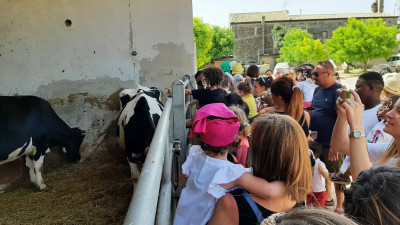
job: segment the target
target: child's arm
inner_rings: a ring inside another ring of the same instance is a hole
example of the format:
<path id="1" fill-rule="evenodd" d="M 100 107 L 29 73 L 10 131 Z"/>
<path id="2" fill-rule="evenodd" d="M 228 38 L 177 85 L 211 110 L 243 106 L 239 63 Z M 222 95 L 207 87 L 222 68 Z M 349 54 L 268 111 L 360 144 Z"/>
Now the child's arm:
<path id="1" fill-rule="evenodd" d="M 318 169 L 320 173 L 325 179 L 326 185 L 331 185 L 331 180 L 330 180 L 328 172 L 325 171 L 321 165 L 318 165 Z"/>
<path id="2" fill-rule="evenodd" d="M 186 185 L 186 183 L 188 179 L 187 175 L 186 177 L 182 172 L 179 177 L 179 181 L 182 186 L 185 187 Z"/>
<path id="3" fill-rule="evenodd" d="M 191 95 L 192 93 L 193 92 L 189 89 L 185 89 L 185 95 Z M 164 88 L 167 89 L 168 92 L 171 96 L 172 92 L 172 88 Z"/>
<path id="4" fill-rule="evenodd" d="M 240 178 L 227 184 L 221 184 L 221 186 L 225 189 L 230 189 L 235 187 L 239 187 L 243 188 L 249 192 L 250 193 L 254 194 L 263 198 L 271 198 L 283 196 L 285 193 L 286 188 L 284 183 L 279 181 L 273 182 L 268 182 L 265 180 L 261 178 L 256 177 L 250 173 L 244 173 Z"/>

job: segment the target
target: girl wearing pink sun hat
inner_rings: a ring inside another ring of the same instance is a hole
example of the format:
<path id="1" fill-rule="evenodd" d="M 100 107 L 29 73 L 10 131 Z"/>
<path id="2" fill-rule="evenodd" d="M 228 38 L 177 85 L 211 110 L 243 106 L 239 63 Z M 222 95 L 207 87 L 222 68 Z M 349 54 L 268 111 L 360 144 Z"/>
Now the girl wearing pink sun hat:
<path id="1" fill-rule="evenodd" d="M 180 181 L 184 187 L 182 191 L 176 212 L 174 222 L 175 225 L 197 224 L 199 225 L 206 224 L 211 217 L 214 209 L 216 201 L 231 189 L 237 186 L 242 187 L 251 192 L 261 196 L 271 197 L 277 195 L 281 195 L 284 189 L 283 183 L 279 182 L 268 182 L 263 179 L 255 177 L 251 174 L 251 168 L 245 168 L 240 164 L 234 164 L 226 160 L 228 152 L 237 148 L 240 141 L 237 137 L 237 133 L 239 129 L 238 119 L 234 113 L 222 103 L 207 104 L 196 112 L 193 122 L 192 133 L 188 136 L 192 138 L 195 133 L 200 135 L 201 145 L 193 145 L 189 151 L 189 155 L 182 167 L 182 172 Z"/>

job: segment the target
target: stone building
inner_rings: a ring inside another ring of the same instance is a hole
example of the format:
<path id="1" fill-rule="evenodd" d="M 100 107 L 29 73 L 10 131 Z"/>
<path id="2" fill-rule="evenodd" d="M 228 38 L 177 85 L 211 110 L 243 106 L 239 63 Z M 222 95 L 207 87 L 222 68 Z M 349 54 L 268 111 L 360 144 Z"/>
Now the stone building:
<path id="1" fill-rule="evenodd" d="M 260 63 L 269 63 L 270 67 L 274 66 L 279 55 L 279 49 L 273 48 L 273 43 L 271 29 L 276 25 L 290 26 L 308 31 L 315 39 L 319 39 L 323 42 L 332 37 L 332 32 L 340 26 L 344 26 L 350 16 L 359 19 L 381 18 L 386 22 L 388 26 L 397 25 L 397 16 L 384 13 L 368 13 L 346 14 L 334 14 L 312 15 L 291 15 L 286 11 L 246 13 L 238 13 L 230 14 L 230 26 L 235 34 L 236 47 L 235 52 L 235 57 L 245 62 L 249 60 L 257 61 Z"/>

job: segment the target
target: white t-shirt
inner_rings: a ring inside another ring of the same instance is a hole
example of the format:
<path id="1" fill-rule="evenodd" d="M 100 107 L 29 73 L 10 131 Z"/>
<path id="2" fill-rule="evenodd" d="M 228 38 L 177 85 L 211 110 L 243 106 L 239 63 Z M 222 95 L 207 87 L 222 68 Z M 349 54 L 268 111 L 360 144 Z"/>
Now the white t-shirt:
<path id="1" fill-rule="evenodd" d="M 311 102 L 313 99 L 314 89 L 315 91 L 316 86 L 313 81 L 309 78 L 308 78 L 304 81 L 302 81 L 297 84 L 297 87 L 303 92 L 304 98 L 303 102 Z"/>
<path id="2" fill-rule="evenodd" d="M 383 164 L 379 164 L 379 161 L 389 147 L 391 146 L 391 142 L 387 143 L 378 143 L 380 144 L 372 143 L 367 143 L 367 146 L 369 157 L 373 167 L 384 166 L 395 166 L 395 165 L 398 160 L 398 158 L 392 158 L 382 165 Z"/>
<path id="3" fill-rule="evenodd" d="M 206 155 L 199 145 L 193 145 L 189 151 L 189 155 L 182 167 L 182 173 L 188 176 L 186 186 L 182 191 L 175 215 L 174 225 L 202 225 L 207 223 L 211 217 L 218 199 L 225 195 L 228 190 L 222 188 L 219 184 L 224 184 L 229 183 L 239 178 L 246 172 L 251 172 L 251 168 L 245 168 L 240 164 L 234 164 L 228 161 L 213 158 Z"/>
<path id="4" fill-rule="evenodd" d="M 322 175 L 318 169 L 319 166 L 321 166 L 325 172 L 329 173 L 325 165 L 320 159 L 316 159 L 315 162 L 316 162 L 312 178 L 312 184 L 313 192 L 321 192 L 326 191 L 326 186 L 325 179 Z"/>
<path id="5" fill-rule="evenodd" d="M 369 134 L 369 133 L 375 125 L 377 125 L 379 122 L 378 118 L 376 114 L 379 108 L 380 108 L 382 104 L 380 104 L 368 110 L 363 110 L 362 115 L 363 125 L 365 134 Z M 344 173 L 350 166 L 350 157 L 348 156 L 346 156 L 340 169 L 340 173 Z M 350 129 L 349 127 L 349 131 L 350 133 Z M 367 141 L 368 143 L 368 138 Z"/>
<path id="6" fill-rule="evenodd" d="M 365 134 L 369 134 L 369 133 L 374 126 L 379 122 L 377 115 L 378 108 L 379 109 L 382 105 L 383 104 L 378 104 L 378 105 L 372 108 L 367 110 L 363 110 L 362 117 L 363 121 L 363 125 Z"/>
<path id="7" fill-rule="evenodd" d="M 382 120 L 373 127 L 366 137 L 367 143 L 387 143 L 392 141 L 394 137 L 384 131 L 383 129 L 385 126 L 384 120 Z"/>

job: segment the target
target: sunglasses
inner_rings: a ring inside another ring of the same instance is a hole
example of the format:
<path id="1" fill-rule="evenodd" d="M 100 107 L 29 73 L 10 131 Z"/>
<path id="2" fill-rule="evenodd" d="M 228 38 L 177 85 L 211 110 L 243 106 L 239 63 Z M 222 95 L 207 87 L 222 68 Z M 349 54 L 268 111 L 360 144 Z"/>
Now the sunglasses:
<path id="1" fill-rule="evenodd" d="M 198 81 L 196 82 L 198 86 L 203 86 L 202 83 L 202 81 Z"/>
<path id="2" fill-rule="evenodd" d="M 328 73 L 327 71 L 323 72 L 313 72 L 312 75 L 314 75 L 316 77 L 320 76 L 319 75 L 319 74 Z"/>

